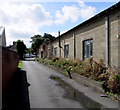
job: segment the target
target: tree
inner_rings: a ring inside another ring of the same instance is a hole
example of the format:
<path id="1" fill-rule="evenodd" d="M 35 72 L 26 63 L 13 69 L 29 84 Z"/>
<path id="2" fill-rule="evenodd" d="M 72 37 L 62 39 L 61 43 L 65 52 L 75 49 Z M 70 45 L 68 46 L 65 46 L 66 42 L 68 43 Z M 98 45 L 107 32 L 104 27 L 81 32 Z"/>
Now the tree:
<path id="1" fill-rule="evenodd" d="M 27 53 L 31 54 L 31 48 L 26 48 L 25 51 L 25 53 Z"/>
<path id="2" fill-rule="evenodd" d="M 34 41 L 38 38 L 42 38 L 42 36 L 40 35 L 33 35 L 35 36 L 31 37 L 32 41 L 29 42 L 36 42 Z"/>
<path id="3" fill-rule="evenodd" d="M 46 42 L 51 41 L 56 38 L 50 34 L 44 33 L 43 38 L 45 43 Z"/>
<path id="4" fill-rule="evenodd" d="M 23 55 L 25 54 L 26 46 L 23 41 L 19 40 L 17 42 L 17 52 L 21 61 L 22 60 L 24 59 Z"/>
<path id="5" fill-rule="evenodd" d="M 32 47 L 32 52 L 33 52 L 37 55 L 38 54 L 38 50 L 41 44 L 42 45 L 44 43 L 45 43 L 54 39 L 55 37 L 49 34 L 45 33 L 44 34 L 43 36 L 39 35 L 33 35 L 35 36 L 31 37 L 32 41 L 30 42 L 32 42 L 31 49 Z"/>
<path id="6" fill-rule="evenodd" d="M 34 53 L 35 51 L 36 56 L 38 52 L 38 50 L 40 46 L 43 42 L 43 38 L 36 38 L 32 44 L 32 49 Z"/>

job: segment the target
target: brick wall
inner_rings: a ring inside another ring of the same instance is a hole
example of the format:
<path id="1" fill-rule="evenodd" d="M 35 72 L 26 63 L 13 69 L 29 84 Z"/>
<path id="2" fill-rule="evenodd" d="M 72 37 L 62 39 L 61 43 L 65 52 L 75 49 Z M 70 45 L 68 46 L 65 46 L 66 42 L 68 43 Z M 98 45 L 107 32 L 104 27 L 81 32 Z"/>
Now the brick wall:
<path id="1" fill-rule="evenodd" d="M 2 73 L 2 87 L 3 91 L 6 89 L 9 83 L 9 82 L 11 79 L 14 73 L 16 72 L 19 59 L 18 60 L 18 56 L 16 52 L 9 50 L 3 47 L 0 47 L 1 48 L 0 51 L 0 62 L 2 65 L 2 67 L 0 67 L 2 70 L 1 69 Z"/>

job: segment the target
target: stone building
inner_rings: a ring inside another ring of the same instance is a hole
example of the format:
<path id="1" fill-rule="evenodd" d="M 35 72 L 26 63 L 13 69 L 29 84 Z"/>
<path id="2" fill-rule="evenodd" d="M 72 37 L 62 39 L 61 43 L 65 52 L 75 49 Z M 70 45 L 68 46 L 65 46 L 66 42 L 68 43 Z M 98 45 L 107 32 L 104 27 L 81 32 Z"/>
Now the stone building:
<path id="1" fill-rule="evenodd" d="M 120 68 L 120 2 L 118 2 L 118 3 L 107 9 L 96 15 L 88 20 L 69 30 L 65 33 L 57 37 L 56 39 L 49 43 L 49 44 L 51 48 L 48 50 L 47 51 L 49 54 L 50 55 L 57 57 L 73 59 L 76 58 L 80 58 L 78 59 L 83 60 L 86 58 L 93 57 L 95 61 L 96 60 L 103 59 L 105 62 L 106 66 L 116 66 Z"/>
<path id="2" fill-rule="evenodd" d="M 13 51 L 17 52 L 17 41 L 16 43 L 14 40 L 13 45 L 7 46 L 6 48 Z"/>
<path id="3" fill-rule="evenodd" d="M 6 47 L 6 39 L 5 32 L 5 28 L 2 26 L 0 26 L 0 46 Z"/>

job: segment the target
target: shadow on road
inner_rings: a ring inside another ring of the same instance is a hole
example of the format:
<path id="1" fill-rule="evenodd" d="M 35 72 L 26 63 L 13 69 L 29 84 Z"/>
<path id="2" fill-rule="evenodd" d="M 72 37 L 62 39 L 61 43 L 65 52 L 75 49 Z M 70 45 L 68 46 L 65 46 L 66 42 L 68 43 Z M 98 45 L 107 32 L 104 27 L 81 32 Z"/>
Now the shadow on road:
<path id="1" fill-rule="evenodd" d="M 2 101 L 2 110 L 30 110 L 29 95 L 28 87 L 31 85 L 27 82 L 26 71 L 20 70 L 18 68 L 18 70 L 14 75 L 12 79 L 10 84 L 9 85 L 8 89 L 7 89 L 6 93 L 3 94 Z"/>

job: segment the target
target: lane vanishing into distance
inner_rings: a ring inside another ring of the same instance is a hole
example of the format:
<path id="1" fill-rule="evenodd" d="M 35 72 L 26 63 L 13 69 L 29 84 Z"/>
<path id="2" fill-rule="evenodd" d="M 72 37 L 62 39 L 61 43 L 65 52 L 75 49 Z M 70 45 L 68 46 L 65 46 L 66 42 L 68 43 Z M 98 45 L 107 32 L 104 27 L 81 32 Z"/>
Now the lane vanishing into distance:
<path id="1" fill-rule="evenodd" d="M 30 85 L 29 87 L 29 91 L 30 107 L 33 108 L 97 108 L 100 110 L 102 109 L 100 108 L 106 108 L 106 106 L 110 108 L 117 108 L 119 104 L 113 101 L 108 98 L 104 98 L 100 97 L 100 94 L 93 91 L 89 88 L 77 83 L 74 80 L 70 79 L 62 74 L 39 63 L 35 61 L 30 61 L 26 60 L 28 61 L 23 61 L 23 70 L 26 71 L 27 75 L 27 81 Z"/>
<path id="2" fill-rule="evenodd" d="M 63 96 L 65 91 L 60 87 L 56 86 L 56 82 L 50 79 L 50 75 L 55 75 L 62 76 L 61 74 L 57 73 L 54 71 L 34 61 L 25 61 L 24 60 L 23 65 L 27 73 L 28 83 L 30 84 L 29 89 L 30 102 L 31 108 L 75 108 L 73 107 L 77 108 L 81 108 L 83 106 L 78 102 L 73 100 L 67 99 L 66 100 Z"/>

